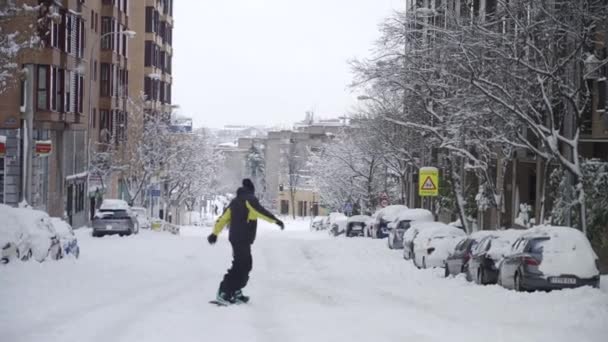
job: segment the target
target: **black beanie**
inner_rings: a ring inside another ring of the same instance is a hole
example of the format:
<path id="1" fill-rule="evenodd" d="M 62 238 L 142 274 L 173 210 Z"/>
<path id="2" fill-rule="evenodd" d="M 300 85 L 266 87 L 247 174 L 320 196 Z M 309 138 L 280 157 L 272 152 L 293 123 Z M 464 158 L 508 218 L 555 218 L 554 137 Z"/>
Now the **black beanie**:
<path id="1" fill-rule="evenodd" d="M 243 178 L 242 184 L 244 188 L 252 192 L 255 192 L 255 188 L 253 183 L 249 178 L 245 178 L 244 180 Z"/>

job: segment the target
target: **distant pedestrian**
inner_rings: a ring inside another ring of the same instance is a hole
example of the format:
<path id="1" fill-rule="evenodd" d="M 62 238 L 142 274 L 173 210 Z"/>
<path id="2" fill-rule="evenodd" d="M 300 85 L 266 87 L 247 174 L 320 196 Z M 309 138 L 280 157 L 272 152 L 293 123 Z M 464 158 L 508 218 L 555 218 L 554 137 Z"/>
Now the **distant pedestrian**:
<path id="1" fill-rule="evenodd" d="M 233 251 L 233 260 L 232 265 L 225 275 L 219 287 L 216 299 L 218 303 L 225 305 L 237 303 L 248 303 L 249 297 L 243 294 L 242 289 L 247 285 L 252 265 L 251 247 L 256 236 L 258 218 L 277 224 L 283 231 L 284 223 L 261 205 L 254 194 L 255 188 L 250 179 L 243 179 L 242 187 L 237 190 L 237 196 L 230 203 L 216 223 L 212 233 L 207 238 L 210 244 L 215 244 L 218 236 L 226 225 L 230 224 L 229 238 Z"/>

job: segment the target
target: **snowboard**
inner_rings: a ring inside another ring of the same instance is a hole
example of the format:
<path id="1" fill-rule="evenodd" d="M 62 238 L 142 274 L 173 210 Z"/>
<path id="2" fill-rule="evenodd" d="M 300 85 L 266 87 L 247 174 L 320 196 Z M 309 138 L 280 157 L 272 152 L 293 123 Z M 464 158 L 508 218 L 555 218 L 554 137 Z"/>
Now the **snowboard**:
<path id="1" fill-rule="evenodd" d="M 220 302 L 216 300 L 210 300 L 209 303 L 212 304 L 213 304 L 220 307 L 228 307 L 226 306 L 235 305 L 233 304 L 225 304 Z"/>
<path id="2" fill-rule="evenodd" d="M 209 303 L 221 307 L 225 307 L 235 305 L 241 305 L 246 304 L 248 303 L 241 302 L 230 304 L 225 304 L 220 302 L 216 300 L 210 300 Z"/>

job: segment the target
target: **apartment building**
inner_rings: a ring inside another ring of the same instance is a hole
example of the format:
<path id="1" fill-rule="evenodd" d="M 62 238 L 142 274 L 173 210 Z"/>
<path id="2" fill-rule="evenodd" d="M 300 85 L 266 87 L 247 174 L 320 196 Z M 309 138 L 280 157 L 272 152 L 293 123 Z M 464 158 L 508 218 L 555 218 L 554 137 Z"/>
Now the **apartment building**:
<path id="1" fill-rule="evenodd" d="M 142 91 L 145 96 L 145 107 L 147 112 L 169 114 L 173 111 L 172 100 L 172 85 L 173 29 L 174 25 L 173 14 L 173 0 L 141 0 L 139 1 L 131 1 L 131 26 L 138 34 L 132 42 L 133 50 L 131 56 L 131 72 L 130 89 L 133 96 L 138 96 Z M 132 117 L 133 120 L 143 120 L 143 117 Z"/>
<path id="2" fill-rule="evenodd" d="M 139 1 L 119 0 L 83 1 L 79 0 L 53 1 L 17 0 L 16 6 L 45 4 L 42 11 L 17 16 L 3 25 L 3 29 L 26 29 L 42 18 L 46 25 L 33 34 L 39 35 L 43 43 L 41 48 L 25 49 L 20 52 L 16 62 L 26 71 L 18 73 L 19 81 L 12 84 L 0 95 L 0 141 L 5 141 L 0 156 L 0 203 L 15 205 L 24 199 L 33 206 L 47 211 L 53 216 L 64 217 L 75 226 L 85 225 L 92 215 L 102 196 L 117 196 L 119 177 L 113 175 L 109 181 L 90 171 L 91 158 L 97 153 L 112 148 L 123 148 L 128 140 L 131 67 L 137 59 L 130 55 L 133 50 L 129 41 L 132 36 L 130 13 Z M 28 122 L 31 118 L 32 122 L 30 133 Z M 139 17 L 144 17 L 144 9 Z"/>

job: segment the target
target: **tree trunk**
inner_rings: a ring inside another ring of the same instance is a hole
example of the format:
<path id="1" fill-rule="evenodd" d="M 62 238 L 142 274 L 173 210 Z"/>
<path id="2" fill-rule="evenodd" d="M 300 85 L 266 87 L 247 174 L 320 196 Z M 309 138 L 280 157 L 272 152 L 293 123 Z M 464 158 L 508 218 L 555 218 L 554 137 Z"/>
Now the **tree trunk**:
<path id="1" fill-rule="evenodd" d="M 466 214 L 464 205 L 464 201 L 462 181 L 460 174 L 456 171 L 451 162 L 449 167 L 452 177 L 452 186 L 460 218 L 462 224 L 468 234 L 472 233 L 471 229 L 466 218 Z"/>
<path id="2" fill-rule="evenodd" d="M 292 211 L 292 217 L 295 221 L 296 215 L 296 210 L 295 195 L 296 195 L 294 190 L 290 190 L 290 195 Z"/>

